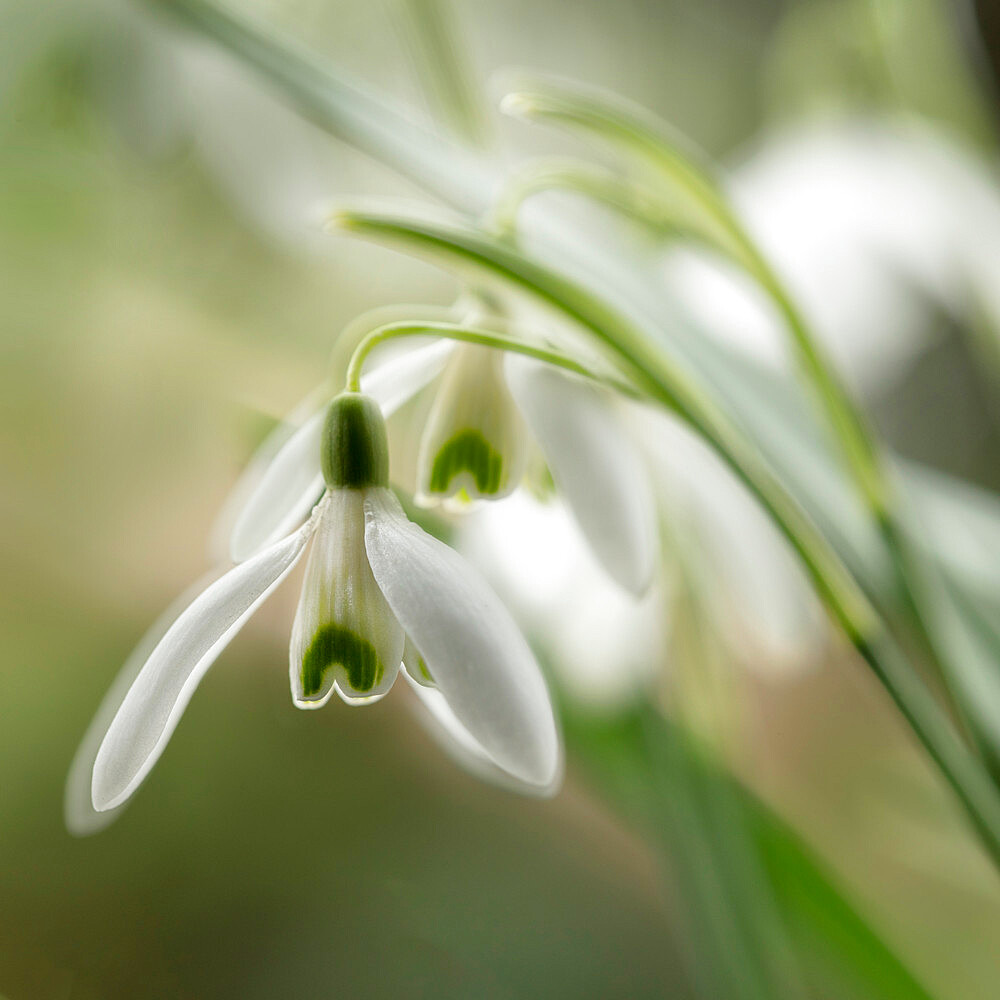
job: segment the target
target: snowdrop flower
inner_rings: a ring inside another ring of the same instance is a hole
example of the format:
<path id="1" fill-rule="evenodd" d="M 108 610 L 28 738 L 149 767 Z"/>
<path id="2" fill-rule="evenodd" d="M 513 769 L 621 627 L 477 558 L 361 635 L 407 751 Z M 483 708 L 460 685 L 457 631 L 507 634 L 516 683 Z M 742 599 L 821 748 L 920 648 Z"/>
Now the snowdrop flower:
<path id="1" fill-rule="evenodd" d="M 412 684 L 432 687 L 451 736 L 484 766 L 535 790 L 550 791 L 560 778 L 561 749 L 546 685 L 526 641 L 495 594 L 455 551 L 409 522 L 388 486 L 388 448 L 383 415 L 372 398 L 356 392 L 335 397 L 323 421 L 320 462 L 326 490 L 304 524 L 263 548 L 210 585 L 178 616 L 149 655 L 121 703 L 95 756 L 91 792 L 96 811 L 115 809 L 131 796 L 160 756 L 201 678 L 234 635 L 287 575 L 313 542 L 290 644 L 290 677 L 293 701 L 299 708 L 319 708 L 336 691 L 345 702 L 362 705 L 379 699 L 390 689 L 401 667 Z"/>
<path id="2" fill-rule="evenodd" d="M 530 458 L 530 436 L 538 443 L 555 483 L 605 572 L 630 594 L 640 595 L 648 589 L 654 573 L 657 547 L 655 505 L 643 461 L 622 421 L 615 400 L 603 389 L 539 361 L 479 345 L 440 341 L 413 349 L 379 366 L 362 379 L 362 388 L 378 397 L 387 412 L 394 410 L 444 371 L 418 447 L 417 500 L 429 504 L 454 499 L 458 493 L 468 499 L 500 499 L 521 483 Z M 318 461 L 322 416 L 317 412 L 294 431 L 279 430 L 286 443 L 278 449 L 265 441 L 266 468 L 256 473 L 258 484 L 250 493 L 233 529 L 231 551 L 234 560 L 244 559 L 266 542 L 280 536 L 313 505 L 323 486 Z"/>
<path id="3" fill-rule="evenodd" d="M 655 568 L 656 538 L 655 509 L 643 464 L 612 401 L 603 391 L 582 379 L 531 359 L 465 343 L 456 348 L 447 366 L 421 440 L 418 462 L 417 500 L 428 504 L 461 495 L 474 499 L 496 499 L 509 495 L 522 480 L 530 457 L 528 429 L 540 448 L 559 494 L 564 498 L 601 566 L 618 585 L 637 598 L 648 590 Z"/>
<path id="4" fill-rule="evenodd" d="M 686 587 L 696 585 L 704 600 L 709 622 L 731 659 L 764 680 L 788 679 L 819 662 L 827 632 L 821 606 L 781 536 L 749 494 L 708 447 L 669 416 L 645 407 L 625 415 L 637 418 L 627 425 L 649 468 L 665 536 L 654 584 L 639 601 L 612 585 L 581 541 L 579 531 L 558 497 L 543 504 L 524 494 L 477 511 L 462 522 L 456 543 L 481 568 L 526 629 L 544 649 L 565 691 L 579 703 L 606 710 L 649 693 L 670 676 L 675 626 L 679 625 L 674 603 Z M 685 579 L 692 563 L 700 567 L 697 581 Z M 676 549 L 682 545 L 685 559 L 678 559 Z"/>

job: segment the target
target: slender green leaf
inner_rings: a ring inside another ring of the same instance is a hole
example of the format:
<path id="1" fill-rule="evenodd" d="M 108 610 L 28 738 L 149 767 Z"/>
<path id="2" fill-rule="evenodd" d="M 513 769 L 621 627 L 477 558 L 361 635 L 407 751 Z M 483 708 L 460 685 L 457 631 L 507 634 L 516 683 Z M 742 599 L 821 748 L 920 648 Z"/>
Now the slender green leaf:
<path id="1" fill-rule="evenodd" d="M 702 754 L 684 733 L 648 708 L 638 708 L 613 720 L 563 710 L 567 744 L 617 808 L 623 809 L 663 853 L 666 868 L 694 910 L 692 934 L 699 935 L 699 981 L 710 990 L 739 990 L 718 966 L 725 958 L 719 951 L 739 945 L 742 925 L 776 921 L 793 945 L 794 967 L 813 996 L 866 1000 L 929 1000 L 930 995 L 814 856 L 800 836 L 759 799 Z M 793 977 L 772 998 L 796 996 L 801 988 Z M 732 867 L 735 854 L 749 859 L 741 869 Z M 708 996 L 731 997 L 740 992 L 707 992 Z M 767 916 L 770 906 L 778 913 Z"/>
<path id="2" fill-rule="evenodd" d="M 453 145 L 416 124 L 412 119 L 372 94 L 365 86 L 323 63 L 294 40 L 280 34 L 275 27 L 204 0 L 146 0 L 158 9 L 169 11 L 194 28 L 212 38 L 261 75 L 297 108 L 298 112 L 343 141 L 376 158 L 456 208 L 476 214 L 485 209 L 495 179 L 493 169 L 463 146 Z"/>

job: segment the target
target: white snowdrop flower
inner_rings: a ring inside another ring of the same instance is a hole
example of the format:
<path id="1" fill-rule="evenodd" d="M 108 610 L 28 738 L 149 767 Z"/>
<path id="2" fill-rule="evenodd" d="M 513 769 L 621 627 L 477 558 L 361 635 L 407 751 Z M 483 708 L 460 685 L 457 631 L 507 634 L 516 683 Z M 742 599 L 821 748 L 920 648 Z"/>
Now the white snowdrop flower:
<path id="1" fill-rule="evenodd" d="M 388 414 L 444 371 L 419 446 L 416 496 L 425 503 L 449 500 L 460 494 L 472 499 L 500 499 L 521 483 L 530 457 L 530 435 L 540 448 L 554 481 L 603 569 L 625 590 L 637 596 L 647 591 L 654 574 L 657 547 L 655 503 L 643 461 L 623 422 L 618 402 L 603 388 L 537 360 L 475 344 L 455 345 L 444 340 L 411 350 L 375 368 L 362 378 L 362 389 L 378 399 Z M 295 431 L 279 430 L 286 443 L 278 449 L 266 441 L 262 449 L 268 463 L 236 521 L 230 553 L 238 561 L 281 533 L 314 504 L 322 488 L 317 445 L 323 417 L 317 412 Z"/>
<path id="2" fill-rule="evenodd" d="M 319 448 L 325 493 L 304 524 L 263 548 L 207 587 L 169 626 L 144 663 L 120 705 L 96 753 L 91 784 L 92 806 L 99 812 L 117 808 L 131 796 L 159 758 L 201 678 L 235 634 L 292 569 L 313 541 L 290 646 L 290 676 L 293 701 L 299 708 L 319 708 L 335 691 L 349 704 L 369 703 L 385 695 L 406 659 L 405 673 L 415 685 L 432 685 L 446 710 L 451 739 L 462 739 L 465 751 L 518 785 L 545 792 L 553 790 L 561 773 L 561 746 L 546 685 L 526 641 L 495 593 L 457 553 L 409 521 L 388 486 L 388 449 L 383 416 L 374 400 L 359 393 L 343 393 L 332 402 L 324 419 Z"/>

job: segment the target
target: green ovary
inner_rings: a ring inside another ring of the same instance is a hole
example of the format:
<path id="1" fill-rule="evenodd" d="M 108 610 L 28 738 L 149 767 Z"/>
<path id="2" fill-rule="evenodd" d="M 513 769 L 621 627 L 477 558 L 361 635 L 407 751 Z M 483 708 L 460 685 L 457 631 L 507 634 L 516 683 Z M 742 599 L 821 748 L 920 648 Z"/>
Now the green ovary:
<path id="1" fill-rule="evenodd" d="M 325 672 L 338 663 L 346 670 L 351 688 L 358 692 L 367 692 L 376 687 L 383 677 L 384 668 L 373 645 L 342 626 L 330 623 L 318 629 L 303 659 L 302 676 L 303 695 L 310 698 L 322 689 Z"/>
<path id="2" fill-rule="evenodd" d="M 477 430 L 467 429 L 456 434 L 439 450 L 433 464 L 430 480 L 430 493 L 446 493 L 455 477 L 464 472 L 469 472 L 479 493 L 484 496 L 495 493 L 500 489 L 503 470 L 503 458 Z"/>

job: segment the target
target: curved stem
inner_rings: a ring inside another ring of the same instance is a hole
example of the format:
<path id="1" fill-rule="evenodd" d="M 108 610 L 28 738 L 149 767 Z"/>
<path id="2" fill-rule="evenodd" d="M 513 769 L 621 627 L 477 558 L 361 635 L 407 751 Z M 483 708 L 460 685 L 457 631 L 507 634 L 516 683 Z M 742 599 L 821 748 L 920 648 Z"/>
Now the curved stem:
<path id="1" fill-rule="evenodd" d="M 553 121 L 586 130 L 637 155 L 653 167 L 666 183 L 682 193 L 702 213 L 707 239 L 745 268 L 766 293 L 782 318 L 801 366 L 832 426 L 851 474 L 867 503 L 878 517 L 886 507 L 888 489 L 877 446 L 865 420 L 837 375 L 768 261 L 737 218 L 708 161 L 686 145 L 680 137 L 669 135 L 669 127 L 636 109 L 574 88 L 545 87 L 508 94 L 500 106 L 507 112 L 528 119 Z"/>
<path id="2" fill-rule="evenodd" d="M 635 397 L 635 390 L 622 381 L 599 375 L 573 359 L 553 350 L 529 344 L 510 336 L 486 329 L 441 322 L 426 321 L 415 323 L 395 323 L 382 326 L 374 330 L 364 338 L 354 351 L 347 369 L 345 385 L 347 391 L 360 392 L 363 365 L 369 354 L 378 346 L 391 340 L 414 336 L 433 336 L 523 355 L 611 387 L 620 392 Z"/>
<path id="3" fill-rule="evenodd" d="M 681 192 L 707 221 L 700 240 L 744 268 L 766 294 L 782 320 L 802 372 L 828 422 L 843 455 L 846 466 L 876 526 L 893 563 L 898 591 L 915 635 L 932 666 L 946 682 L 944 687 L 958 718 L 964 716 L 947 682 L 959 669 L 948 652 L 926 626 L 929 614 L 922 577 L 925 570 L 907 547 L 891 473 L 881 447 L 866 418 L 842 382 L 778 274 L 740 221 L 710 163 L 669 133 L 669 128 L 638 110 L 565 85 L 509 94 L 502 105 L 507 111 L 533 120 L 539 118 L 583 128 L 629 151 L 650 164 L 668 187 Z M 605 185 L 576 185 L 582 193 L 592 195 L 633 217 L 636 213 Z M 531 184 L 516 183 L 511 198 L 533 193 Z M 575 180 L 565 174 L 556 180 Z"/>
<path id="4" fill-rule="evenodd" d="M 493 208 L 484 222 L 484 229 L 503 238 L 513 237 L 516 231 L 518 214 L 524 203 L 534 196 L 553 190 L 568 191 L 600 203 L 657 236 L 687 241 L 732 260 L 732 255 L 709 238 L 688 220 L 684 219 L 653 192 L 627 181 L 605 169 L 570 160 L 531 163 L 511 175 L 501 187 Z"/>

